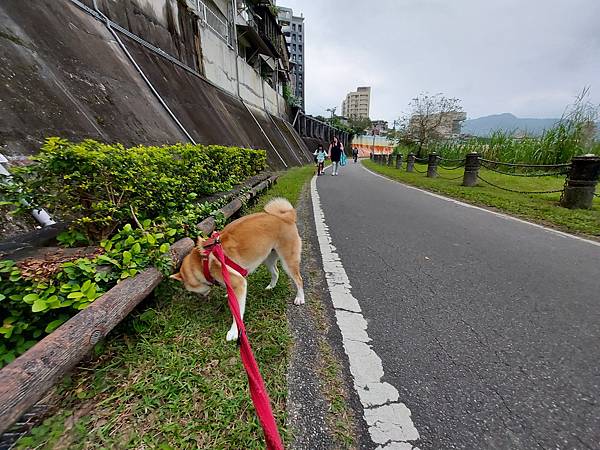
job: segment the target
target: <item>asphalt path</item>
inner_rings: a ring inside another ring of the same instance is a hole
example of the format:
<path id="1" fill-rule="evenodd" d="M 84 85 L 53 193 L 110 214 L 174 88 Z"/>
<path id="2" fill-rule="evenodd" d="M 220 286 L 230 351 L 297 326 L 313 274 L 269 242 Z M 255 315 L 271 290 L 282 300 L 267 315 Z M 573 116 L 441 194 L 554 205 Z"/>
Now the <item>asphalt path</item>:
<path id="1" fill-rule="evenodd" d="M 600 449 L 600 247 L 478 209 L 466 207 L 377 176 L 350 162 L 336 178 L 328 174 L 318 178 L 317 187 L 329 232 L 366 319 L 373 348 L 383 361 L 384 380 L 394 386 L 411 413 L 421 438 L 416 444 L 422 449 Z"/>

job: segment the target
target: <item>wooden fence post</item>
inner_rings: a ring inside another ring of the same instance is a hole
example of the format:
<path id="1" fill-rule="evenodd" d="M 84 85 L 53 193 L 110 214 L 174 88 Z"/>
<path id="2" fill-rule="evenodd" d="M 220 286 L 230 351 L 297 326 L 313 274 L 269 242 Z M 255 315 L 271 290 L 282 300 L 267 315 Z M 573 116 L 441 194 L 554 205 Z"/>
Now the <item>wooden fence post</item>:
<path id="1" fill-rule="evenodd" d="M 402 165 L 402 161 L 403 155 L 400 153 L 399 152 L 396 156 L 396 169 L 400 169 Z"/>
<path id="2" fill-rule="evenodd" d="M 600 175 L 600 157 L 592 154 L 588 154 L 581 156 L 572 158 L 571 162 L 571 166 L 561 200 L 561 206 L 571 209 L 591 209 L 595 193 L 595 189 Z"/>
<path id="3" fill-rule="evenodd" d="M 464 173 L 462 186 L 472 187 L 477 184 L 478 173 L 480 164 L 479 154 L 476 152 L 472 152 L 466 155 Z"/>
<path id="4" fill-rule="evenodd" d="M 406 171 L 409 172 L 413 172 L 414 168 L 415 160 L 416 157 L 414 153 L 413 154 L 412 152 L 408 154 L 407 159 L 407 166 Z"/>
<path id="5" fill-rule="evenodd" d="M 439 159 L 437 154 L 435 152 L 430 154 L 429 153 L 428 160 L 427 177 L 428 177 L 432 178 L 437 177 L 437 167 Z"/>

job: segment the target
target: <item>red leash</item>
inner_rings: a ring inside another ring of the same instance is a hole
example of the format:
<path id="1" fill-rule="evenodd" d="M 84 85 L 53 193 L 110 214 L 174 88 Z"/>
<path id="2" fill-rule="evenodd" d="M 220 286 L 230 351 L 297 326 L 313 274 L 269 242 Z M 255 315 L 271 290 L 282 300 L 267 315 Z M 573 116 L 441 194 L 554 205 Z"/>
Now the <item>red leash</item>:
<path id="1" fill-rule="evenodd" d="M 241 358 L 248 377 L 251 397 L 258 417 L 264 432 L 266 444 L 268 450 L 283 450 L 283 447 L 271 408 L 270 404 L 270 400 L 249 342 L 246 333 L 244 324 L 240 314 L 237 298 L 231 286 L 230 278 L 226 262 L 227 257 L 224 253 L 217 234 L 216 241 L 210 250 L 217 258 L 220 261 L 222 274 L 227 291 L 229 306 L 238 328 Z"/>

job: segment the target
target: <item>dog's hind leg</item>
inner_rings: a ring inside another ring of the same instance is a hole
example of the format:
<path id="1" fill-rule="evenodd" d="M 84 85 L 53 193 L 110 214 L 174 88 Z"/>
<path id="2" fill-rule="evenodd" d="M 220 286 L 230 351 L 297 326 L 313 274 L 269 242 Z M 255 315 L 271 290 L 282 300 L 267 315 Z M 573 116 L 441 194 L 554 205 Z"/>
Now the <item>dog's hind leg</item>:
<path id="1" fill-rule="evenodd" d="M 301 241 L 299 237 L 294 242 L 286 245 L 278 250 L 282 265 L 287 274 L 293 279 L 297 289 L 297 294 L 293 304 L 300 305 L 305 303 L 303 287 L 303 281 L 300 272 Z"/>
<path id="2" fill-rule="evenodd" d="M 277 267 L 277 263 L 278 257 L 277 253 L 273 250 L 265 260 L 263 263 L 267 268 L 271 275 L 270 284 L 264 289 L 268 290 L 273 289 L 276 285 L 278 281 L 279 275 L 279 271 Z"/>

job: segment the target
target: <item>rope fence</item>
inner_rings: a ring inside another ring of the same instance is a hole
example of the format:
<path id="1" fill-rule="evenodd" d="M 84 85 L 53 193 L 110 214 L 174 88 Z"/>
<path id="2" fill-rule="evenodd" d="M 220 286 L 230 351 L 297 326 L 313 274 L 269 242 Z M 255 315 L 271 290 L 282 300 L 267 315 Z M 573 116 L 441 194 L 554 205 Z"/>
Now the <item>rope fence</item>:
<path id="1" fill-rule="evenodd" d="M 591 209 L 594 198 L 600 198 L 600 192 L 595 191 L 600 175 L 600 156 L 592 155 L 573 157 L 569 163 L 549 164 L 535 164 L 513 163 L 492 160 L 484 158 L 476 153 L 467 154 L 463 159 L 453 158 L 443 158 L 434 153 L 425 158 L 421 158 L 412 153 L 406 157 L 406 170 L 424 174 L 428 177 L 451 181 L 463 179 L 462 185 L 468 187 L 475 187 L 478 181 L 503 191 L 528 195 L 561 193 L 560 200 L 561 206 L 573 209 L 578 208 Z M 528 190 L 505 187 L 481 176 L 481 168 L 505 176 L 529 178 L 556 177 L 565 177 L 564 185 L 559 189 Z M 449 176 L 439 173 L 439 168 L 449 171 L 464 169 L 459 176 Z M 377 162 L 391 166 L 393 155 L 383 158 L 372 158 Z M 403 155 L 396 155 L 396 169 L 401 169 L 403 161 Z M 427 164 L 427 170 L 419 170 L 420 164 Z"/>
<path id="2" fill-rule="evenodd" d="M 419 170 L 416 165 L 414 167 L 413 165 L 413 170 L 418 173 L 425 174 L 427 173 L 427 170 L 423 171 Z"/>
<path id="3" fill-rule="evenodd" d="M 461 168 L 465 166 L 465 161 L 463 160 L 464 161 L 460 164 L 456 166 L 453 167 L 439 166 L 447 170 L 456 170 Z"/>
<path id="4" fill-rule="evenodd" d="M 436 177 L 442 179 L 450 181 L 457 180 L 462 178 L 465 176 L 462 174 L 458 175 L 460 176 L 452 177 L 448 177 L 441 175 L 435 170 Z"/>
<path id="5" fill-rule="evenodd" d="M 562 188 L 557 190 L 533 191 L 525 191 L 507 188 L 498 185 L 486 180 L 479 175 L 477 175 L 477 178 L 489 185 L 502 190 L 504 191 L 523 194 L 546 194 L 562 192 L 563 190 Z"/>
<path id="6" fill-rule="evenodd" d="M 502 171 L 489 166 L 485 164 L 481 164 L 481 167 L 494 172 L 505 175 L 509 176 L 526 177 L 541 177 L 552 176 L 565 175 L 569 172 L 564 170 L 558 172 L 526 173 L 514 173 Z M 562 169 L 565 167 L 563 166 L 556 168 Z M 566 167 L 571 167 L 567 165 Z"/>
<path id="7" fill-rule="evenodd" d="M 441 161 L 453 163 L 462 162 L 466 161 L 465 160 L 464 158 L 458 159 L 452 159 L 440 157 L 438 157 L 438 160 Z"/>
<path id="8" fill-rule="evenodd" d="M 531 164 L 513 163 L 509 163 L 491 160 L 479 157 L 480 162 L 513 167 L 526 168 L 549 168 L 570 167 L 572 163 L 565 163 L 548 165 L 544 164 Z"/>

